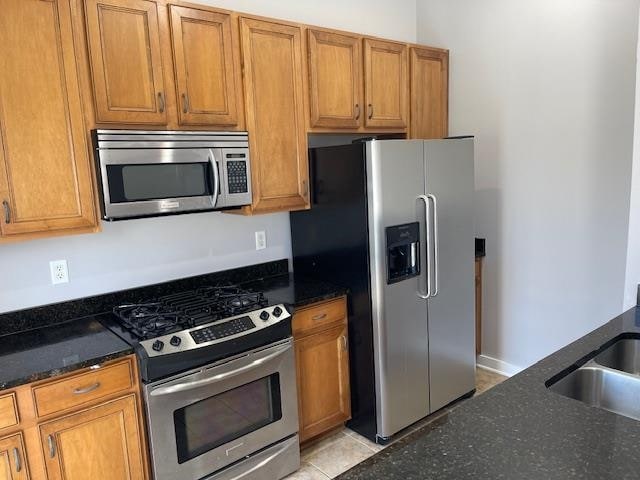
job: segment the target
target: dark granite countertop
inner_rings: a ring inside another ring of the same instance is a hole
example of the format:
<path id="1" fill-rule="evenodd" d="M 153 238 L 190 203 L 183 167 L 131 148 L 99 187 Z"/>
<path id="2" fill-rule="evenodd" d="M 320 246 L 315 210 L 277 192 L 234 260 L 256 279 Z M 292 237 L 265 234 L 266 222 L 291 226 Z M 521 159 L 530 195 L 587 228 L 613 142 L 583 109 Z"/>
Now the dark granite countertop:
<path id="1" fill-rule="evenodd" d="M 122 303 L 143 301 L 180 290 L 194 289 L 206 285 L 239 283 L 246 287 L 265 292 L 271 303 L 285 303 L 295 308 L 346 294 L 346 289 L 335 286 L 325 282 L 297 277 L 289 273 L 287 259 L 182 279 L 24 310 L 0 314 L 0 390 L 50 377 L 113 359 L 133 352 L 132 348 L 98 321 L 99 314 L 110 311 L 114 306 Z"/>
<path id="2" fill-rule="evenodd" d="M 242 285 L 246 288 L 263 291 L 267 296 L 271 302 L 282 303 L 290 305 L 295 308 L 304 306 L 342 296 L 349 292 L 346 288 L 340 287 L 324 281 L 309 278 L 288 273 L 281 275 L 264 278 L 251 282 Z"/>
<path id="3" fill-rule="evenodd" d="M 51 377 L 110 360 L 132 353 L 132 348 L 107 329 L 94 316 L 1 337 L 0 338 L 0 390 Z"/>
<path id="4" fill-rule="evenodd" d="M 614 480 L 640 478 L 640 422 L 564 397 L 547 389 L 544 383 L 571 368 L 575 368 L 594 356 L 601 346 L 625 332 L 640 333 L 640 309 L 634 308 L 485 393 L 465 402 L 441 418 L 387 448 L 340 476 L 339 480 L 382 479 L 388 480 L 441 479 L 523 479 L 561 480 L 571 479 Z"/>

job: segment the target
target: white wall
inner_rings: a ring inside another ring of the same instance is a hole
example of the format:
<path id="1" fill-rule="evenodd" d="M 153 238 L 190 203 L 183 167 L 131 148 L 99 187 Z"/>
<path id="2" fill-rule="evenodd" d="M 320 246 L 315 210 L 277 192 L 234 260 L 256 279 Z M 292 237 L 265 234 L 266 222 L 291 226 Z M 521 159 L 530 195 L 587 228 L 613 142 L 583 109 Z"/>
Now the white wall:
<path id="1" fill-rule="evenodd" d="M 128 221 L 104 225 L 104 231 L 98 234 L 64 237 L 0 246 L 0 313 L 13 310 L 187 276 L 289 257 L 291 252 L 288 214 L 282 213 L 248 218 L 218 213 L 203 214 Z M 325 0 L 321 2 L 288 0 L 194 0 L 223 8 L 408 41 L 416 41 L 415 0 Z M 49 280 L 49 260 L 68 259 L 71 282 L 67 285 L 51 286 Z M 268 249 L 258 252 L 254 248 L 254 234 L 255 230 L 266 230 Z"/>
<path id="2" fill-rule="evenodd" d="M 416 24 L 415 20 L 416 0 L 257 0 L 194 0 L 198 3 L 207 4 L 227 9 L 325 27 L 339 29 L 386 38 L 411 42 L 416 42 Z"/>
<path id="3" fill-rule="evenodd" d="M 527 366 L 605 322 L 622 311 L 625 272 L 631 168 L 636 47 L 638 28 L 638 0 L 417 0 L 418 41 L 451 49 L 450 134 L 476 134 L 476 233 L 487 238 L 483 323 L 483 353 L 514 368 Z"/>
<path id="4" fill-rule="evenodd" d="M 637 301 L 638 284 L 640 284 L 640 63 L 639 61 L 637 66 L 636 81 L 635 120 L 633 155 L 633 165 L 631 181 L 631 189 L 628 243 L 626 272 L 624 302 L 624 308 L 627 309 L 636 305 Z M 637 57 L 640 60 L 640 41 L 638 44 Z"/>

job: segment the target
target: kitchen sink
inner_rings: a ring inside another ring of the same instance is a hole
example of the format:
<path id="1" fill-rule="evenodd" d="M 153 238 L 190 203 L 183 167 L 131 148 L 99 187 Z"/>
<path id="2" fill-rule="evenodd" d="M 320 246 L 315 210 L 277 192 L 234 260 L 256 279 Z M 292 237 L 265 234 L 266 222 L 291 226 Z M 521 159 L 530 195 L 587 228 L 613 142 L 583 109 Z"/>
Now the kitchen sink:
<path id="1" fill-rule="evenodd" d="M 556 381 L 547 385 L 550 390 L 562 395 L 582 402 L 594 407 L 601 408 L 633 419 L 640 420 L 640 338 L 635 337 L 629 338 L 626 333 L 622 338 L 613 341 L 582 366 Z"/>
<path id="2" fill-rule="evenodd" d="M 597 364 L 613 369 L 636 375 L 640 375 L 640 339 L 620 339 L 611 346 L 595 357 L 594 360 Z"/>
<path id="3" fill-rule="evenodd" d="M 599 365 L 595 361 L 590 361 L 582 367 L 577 369 L 549 387 L 552 391 L 570 398 L 581 401 L 586 404 L 616 413 L 633 419 L 640 420 L 640 376 L 630 374 Z"/>

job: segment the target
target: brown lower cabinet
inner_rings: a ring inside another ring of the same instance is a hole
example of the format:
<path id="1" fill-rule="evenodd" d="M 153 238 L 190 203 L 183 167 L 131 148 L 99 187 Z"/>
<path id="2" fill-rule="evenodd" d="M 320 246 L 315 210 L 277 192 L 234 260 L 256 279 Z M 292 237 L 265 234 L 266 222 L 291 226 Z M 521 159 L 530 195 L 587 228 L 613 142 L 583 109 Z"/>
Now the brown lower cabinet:
<path id="1" fill-rule="evenodd" d="M 25 450 L 22 434 L 18 433 L 0 439 L 0 480 L 25 480 L 30 479 L 27 466 L 23 459 Z"/>
<path id="2" fill-rule="evenodd" d="M 0 480 L 145 480 L 150 478 L 135 356 L 128 357 L 52 379 L 21 386 L 2 395 L 18 400 L 0 402 L 0 417 L 18 419 L 17 423 L 0 429 Z M 43 396 L 37 392 L 55 392 L 55 397 Z M 55 408 L 47 408 L 47 401 L 56 401 Z"/>
<path id="3" fill-rule="evenodd" d="M 293 323 L 296 356 L 299 414 L 299 434 L 301 442 L 317 437 L 344 424 L 351 416 L 349 374 L 348 337 L 346 305 L 346 297 L 335 300 L 316 304 L 298 311 L 294 314 Z"/>

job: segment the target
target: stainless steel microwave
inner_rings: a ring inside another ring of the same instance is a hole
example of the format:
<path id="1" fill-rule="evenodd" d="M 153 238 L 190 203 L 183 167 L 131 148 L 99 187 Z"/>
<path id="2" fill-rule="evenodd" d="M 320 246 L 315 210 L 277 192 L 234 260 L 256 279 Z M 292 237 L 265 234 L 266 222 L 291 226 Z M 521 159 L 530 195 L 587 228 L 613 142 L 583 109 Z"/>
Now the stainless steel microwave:
<path id="1" fill-rule="evenodd" d="M 252 204 L 251 180 L 248 134 L 244 132 L 140 131 L 126 130 L 93 130 L 92 135 L 101 195 L 102 217 L 106 220 L 116 220 L 141 217 L 227 209 Z"/>

